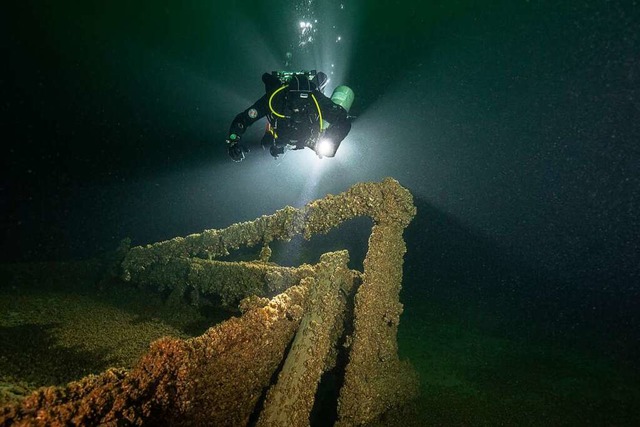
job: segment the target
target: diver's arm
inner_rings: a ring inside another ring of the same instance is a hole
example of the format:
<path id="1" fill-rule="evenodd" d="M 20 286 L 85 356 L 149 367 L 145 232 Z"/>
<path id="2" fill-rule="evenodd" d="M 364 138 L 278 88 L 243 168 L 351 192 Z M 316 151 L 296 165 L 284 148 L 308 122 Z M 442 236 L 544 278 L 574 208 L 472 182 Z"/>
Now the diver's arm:
<path id="1" fill-rule="evenodd" d="M 321 112 L 323 121 L 328 122 L 329 126 L 322 134 L 320 138 L 315 145 L 314 150 L 319 157 L 334 157 L 342 141 L 347 135 L 351 128 L 351 124 L 348 118 L 347 111 L 341 106 L 322 94 L 317 92 L 315 95 Z"/>
<path id="2" fill-rule="evenodd" d="M 324 132 L 324 137 L 331 139 L 338 144 L 347 136 L 351 128 L 351 123 L 348 117 L 347 111 L 341 106 L 335 103 L 329 98 L 323 95 L 318 97 L 318 101 L 323 115 L 323 119 L 330 123 L 330 127 Z"/>
<path id="3" fill-rule="evenodd" d="M 247 128 L 257 121 L 265 116 L 268 112 L 268 100 L 266 94 L 251 106 L 236 116 L 231 124 L 229 132 L 229 139 L 234 140 L 239 139 L 240 136 L 243 135 Z M 232 135 L 236 135 L 236 138 L 232 138 Z"/>
<path id="4" fill-rule="evenodd" d="M 338 144 L 347 136 L 350 131 L 351 127 L 351 122 L 348 120 L 346 112 L 342 107 L 337 106 L 344 111 L 344 117 L 341 115 L 332 121 L 328 120 L 332 125 L 325 131 L 323 136 L 332 140 Z"/>
<path id="5" fill-rule="evenodd" d="M 226 140 L 228 153 L 232 160 L 239 162 L 245 158 L 244 153 L 251 151 L 243 144 L 239 143 L 241 137 L 249 126 L 267 114 L 268 102 L 266 95 L 258 100 L 250 107 L 236 116 L 232 123 Z"/>

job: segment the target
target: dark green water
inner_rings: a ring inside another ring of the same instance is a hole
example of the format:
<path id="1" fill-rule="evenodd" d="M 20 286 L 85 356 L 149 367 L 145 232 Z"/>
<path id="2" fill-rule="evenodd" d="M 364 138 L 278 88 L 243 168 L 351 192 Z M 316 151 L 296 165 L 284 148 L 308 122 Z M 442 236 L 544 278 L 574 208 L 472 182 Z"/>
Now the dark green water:
<path id="1" fill-rule="evenodd" d="M 356 182 L 393 177 L 413 193 L 419 213 L 405 235 L 408 246 L 403 294 L 405 309 L 399 336 L 402 354 L 413 361 L 423 377 L 417 425 L 639 425 L 640 298 L 639 196 L 640 68 L 639 5 L 631 1 L 517 1 L 365 2 L 312 0 L 308 2 L 128 2 L 24 1 L 6 7 L 0 18 L 0 43 L 4 58 L 0 79 L 0 124 L 5 144 L 0 184 L 3 262 L 83 259 L 115 248 L 125 236 L 138 245 L 228 225 L 344 190 Z M 259 148 L 260 123 L 246 137 L 253 150 L 240 165 L 228 160 L 223 143 L 231 120 L 262 94 L 261 73 L 284 68 L 289 51 L 291 67 L 333 70 L 331 85 L 348 84 L 356 93 L 353 128 L 334 160 L 319 163 L 304 153 L 290 153 L 278 164 Z M 324 247 L 349 247 L 358 255 L 368 232 L 349 229 Z M 314 31 L 302 34 L 300 22 L 312 22 Z"/>

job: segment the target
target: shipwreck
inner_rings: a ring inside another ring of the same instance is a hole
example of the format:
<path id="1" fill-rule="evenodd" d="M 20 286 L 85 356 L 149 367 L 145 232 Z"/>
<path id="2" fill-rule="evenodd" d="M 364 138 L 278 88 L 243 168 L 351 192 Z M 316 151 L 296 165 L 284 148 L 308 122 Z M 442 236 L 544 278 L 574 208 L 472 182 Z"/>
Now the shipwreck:
<path id="1" fill-rule="evenodd" d="M 153 342 L 144 356 L 130 369 L 114 368 L 59 387 L 43 387 L 20 401 L 0 409 L 0 425 L 89 425 L 308 426 L 317 401 L 323 376 L 332 372 L 337 384 L 331 403 L 331 423 L 337 426 L 371 425 L 389 411 L 417 397 L 419 380 L 412 366 L 398 357 L 397 332 L 403 307 L 399 299 L 406 246 L 402 234 L 417 212 L 410 192 L 390 177 L 378 183 L 359 183 L 339 195 L 330 195 L 298 209 L 289 207 L 251 221 L 144 246 L 127 248 L 118 262 L 117 274 L 134 286 L 151 286 L 169 294 L 171 298 L 216 296 L 223 305 L 239 305 L 241 314 L 209 328 L 203 335 L 190 339 L 164 338 Z M 325 233 L 356 217 L 371 217 L 372 225 L 362 271 L 348 268 L 349 251 L 343 250 L 323 254 L 317 263 L 286 267 L 271 262 L 271 243 Z M 256 246 L 257 260 L 236 262 L 223 260 L 231 251 Z"/>

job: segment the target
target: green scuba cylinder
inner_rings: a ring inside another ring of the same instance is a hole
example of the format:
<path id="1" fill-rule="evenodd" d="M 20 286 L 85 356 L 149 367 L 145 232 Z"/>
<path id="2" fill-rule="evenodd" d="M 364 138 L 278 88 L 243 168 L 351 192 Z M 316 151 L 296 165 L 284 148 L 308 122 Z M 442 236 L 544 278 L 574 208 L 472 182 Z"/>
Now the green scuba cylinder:
<path id="1" fill-rule="evenodd" d="M 348 113 L 352 105 L 355 97 L 353 90 L 347 86 L 343 85 L 336 87 L 331 96 L 331 100 L 335 103 L 342 106 Z"/>
<path id="2" fill-rule="evenodd" d="M 348 113 L 354 101 L 355 95 L 352 89 L 345 85 L 341 85 L 335 88 L 331 96 L 331 100 L 335 103 L 342 106 Z M 331 124 L 325 120 L 323 123 L 322 131 L 326 130 Z"/>

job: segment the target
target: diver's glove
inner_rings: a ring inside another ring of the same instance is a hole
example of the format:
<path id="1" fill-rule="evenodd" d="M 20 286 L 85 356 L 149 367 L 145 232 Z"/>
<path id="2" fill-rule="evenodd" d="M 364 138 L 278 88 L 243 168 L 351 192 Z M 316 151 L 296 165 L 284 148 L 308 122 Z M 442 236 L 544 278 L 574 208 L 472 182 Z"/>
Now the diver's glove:
<path id="1" fill-rule="evenodd" d="M 284 148 L 283 146 L 279 146 L 275 144 L 272 144 L 270 148 L 270 153 L 274 158 L 278 158 L 279 155 L 284 154 Z"/>
<path id="2" fill-rule="evenodd" d="M 240 143 L 240 136 L 236 134 L 231 134 L 226 141 L 228 146 L 228 153 L 232 160 L 236 162 L 242 161 L 245 157 L 244 153 L 248 153 L 250 151 L 247 147 Z"/>
<path id="3" fill-rule="evenodd" d="M 261 145 L 263 149 L 266 149 L 275 144 L 275 139 L 272 133 L 267 131 L 263 136 L 261 140 Z"/>

